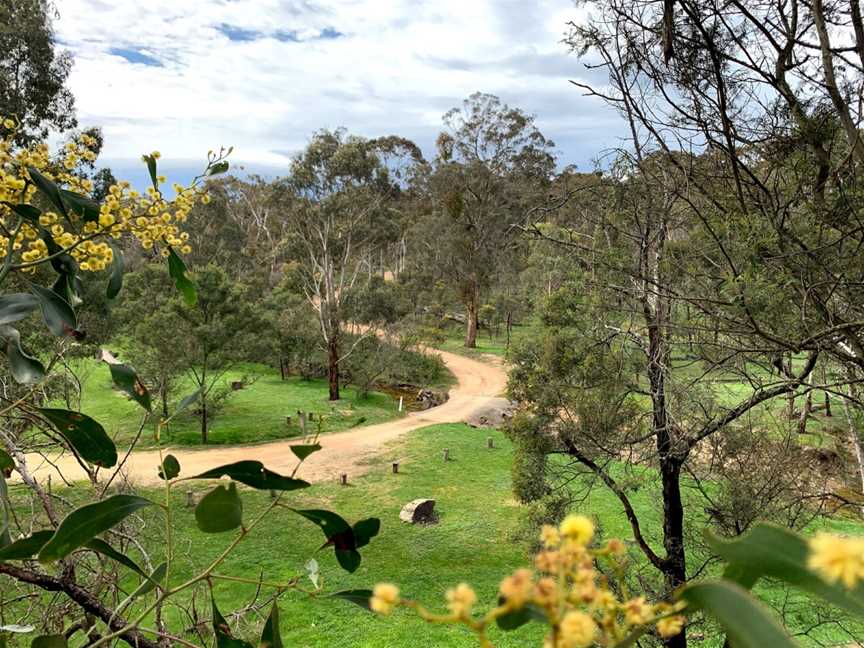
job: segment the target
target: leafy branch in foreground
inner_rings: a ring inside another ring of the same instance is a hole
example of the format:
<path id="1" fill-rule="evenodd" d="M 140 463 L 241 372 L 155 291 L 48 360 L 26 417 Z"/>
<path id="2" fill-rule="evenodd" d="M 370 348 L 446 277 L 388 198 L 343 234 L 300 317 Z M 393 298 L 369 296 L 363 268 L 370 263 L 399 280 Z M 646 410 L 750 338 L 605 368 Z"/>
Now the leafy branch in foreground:
<path id="1" fill-rule="evenodd" d="M 822 532 L 809 540 L 788 530 L 762 523 L 743 537 L 728 542 L 706 533 L 709 546 L 727 563 L 723 577 L 692 582 L 676 591 L 673 600 L 652 602 L 628 590 L 622 577 L 628 568 L 624 542 L 613 538 L 600 547 L 591 547 L 595 524 L 587 517 L 572 514 L 557 528 L 545 525 L 541 532 L 542 549 L 535 557 L 536 572 L 523 567 L 501 581 L 497 605 L 484 614 L 476 614 L 477 595 L 470 585 L 462 583 L 446 592 L 448 613 L 434 613 L 416 601 L 401 597 L 398 586 L 381 582 L 370 592 L 345 592 L 343 597 L 384 616 L 398 606 L 410 608 L 430 624 L 461 624 L 475 633 L 482 648 L 493 648 L 486 631 L 494 624 L 508 632 L 534 621 L 549 626 L 543 648 L 587 648 L 591 646 L 622 648 L 636 645 L 641 636 L 654 635 L 663 640 L 680 634 L 687 619 L 702 612 L 717 620 L 734 648 L 794 648 L 798 645 L 750 590 L 763 577 L 777 579 L 864 619 L 864 538 L 847 538 Z M 619 591 L 613 591 L 608 573 L 618 576 Z"/>

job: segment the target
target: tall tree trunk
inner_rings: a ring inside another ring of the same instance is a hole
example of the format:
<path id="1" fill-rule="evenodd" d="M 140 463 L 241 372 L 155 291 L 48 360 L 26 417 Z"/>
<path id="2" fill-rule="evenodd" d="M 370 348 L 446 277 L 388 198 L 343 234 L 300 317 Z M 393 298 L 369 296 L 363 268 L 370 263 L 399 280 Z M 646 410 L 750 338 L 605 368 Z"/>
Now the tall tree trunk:
<path id="1" fill-rule="evenodd" d="M 208 422 L 207 403 L 206 398 L 202 392 L 201 401 L 201 434 L 202 444 L 208 444 Z"/>
<path id="2" fill-rule="evenodd" d="M 476 283 L 472 282 L 465 295 L 465 303 L 467 319 L 467 327 L 464 347 L 469 348 L 476 348 L 476 340 L 478 328 L 478 304 L 479 298 Z"/>
<path id="3" fill-rule="evenodd" d="M 861 492 L 864 493 L 864 447 L 862 443 L 861 435 L 855 424 L 849 401 L 845 397 L 842 401 L 843 408 L 848 427 L 850 440 L 855 454 L 859 475 Z M 854 386 L 851 383 L 848 388 L 851 397 L 856 397 Z M 850 380 L 854 379 L 850 371 Z M 864 513 L 864 506 L 862 506 L 862 513 Z"/>
<path id="4" fill-rule="evenodd" d="M 167 386 L 166 381 L 163 380 L 160 386 L 160 395 L 162 407 L 163 417 L 167 419 L 169 415 L 168 408 L 168 390 Z"/>
<path id="5" fill-rule="evenodd" d="M 206 380 L 207 362 L 206 355 L 204 361 L 202 368 L 200 385 L 201 417 L 201 434 L 202 444 L 208 444 L 208 423 L 207 400 Z"/>
<path id="6" fill-rule="evenodd" d="M 332 334 L 328 343 L 328 370 L 329 392 L 329 400 L 336 401 L 340 399 L 339 370 L 339 344 L 338 337 Z"/>

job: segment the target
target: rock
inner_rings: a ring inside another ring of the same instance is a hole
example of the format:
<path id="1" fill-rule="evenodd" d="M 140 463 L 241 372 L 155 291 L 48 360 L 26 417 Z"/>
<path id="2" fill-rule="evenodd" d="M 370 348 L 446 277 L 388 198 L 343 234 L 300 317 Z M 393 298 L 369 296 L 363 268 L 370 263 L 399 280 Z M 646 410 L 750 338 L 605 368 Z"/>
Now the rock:
<path id="1" fill-rule="evenodd" d="M 416 499 L 403 506 L 399 516 L 402 521 L 414 524 L 421 523 L 431 523 L 435 522 L 437 517 L 434 512 L 435 500 L 431 499 Z"/>
<path id="2" fill-rule="evenodd" d="M 440 405 L 447 401 L 449 395 L 434 392 L 431 390 L 423 389 L 418 392 L 416 400 L 420 410 L 425 410 Z"/>
<path id="3" fill-rule="evenodd" d="M 486 406 L 479 410 L 474 412 L 465 422 L 472 427 L 486 427 L 497 428 L 501 426 L 512 417 L 516 404 L 511 402 L 503 398 L 495 400 Z"/>

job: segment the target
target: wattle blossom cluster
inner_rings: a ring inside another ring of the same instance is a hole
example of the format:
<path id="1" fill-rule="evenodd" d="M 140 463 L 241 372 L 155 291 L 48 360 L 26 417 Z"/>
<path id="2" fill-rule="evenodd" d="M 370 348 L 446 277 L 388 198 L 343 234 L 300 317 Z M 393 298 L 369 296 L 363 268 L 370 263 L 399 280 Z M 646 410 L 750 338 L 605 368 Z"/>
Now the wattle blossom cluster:
<path id="1" fill-rule="evenodd" d="M 575 514 L 565 519 L 559 527 L 544 526 L 541 532 L 542 550 L 534 557 L 535 569 L 518 569 L 500 582 L 498 606 L 481 616 L 473 613 L 478 596 L 468 584 L 461 584 L 446 593 L 448 614 L 434 614 L 415 602 L 400 597 L 399 588 L 386 582 L 375 587 L 370 603 L 371 609 L 380 614 L 388 614 L 398 606 L 412 608 L 423 618 L 432 623 L 456 623 L 465 625 L 473 630 L 484 648 L 492 648 L 486 630 L 497 620 L 528 612 L 532 618 L 545 621 L 550 629 L 544 640 L 544 648 L 586 648 L 590 646 L 615 646 L 637 631 L 654 632 L 661 637 L 673 637 L 684 628 L 683 604 L 663 602 L 651 603 L 641 596 L 629 597 L 624 590 L 619 596 L 613 592 L 607 579 L 597 568 L 598 561 L 608 562 L 613 571 L 622 573 L 626 564 L 624 543 L 614 538 L 601 547 L 592 547 L 595 529 L 592 520 Z"/>
<path id="2" fill-rule="evenodd" d="M 151 185 L 144 194 L 132 189 L 128 182 L 119 182 L 109 187 L 107 196 L 101 205 L 87 204 L 87 213 L 72 203 L 64 215 L 48 203 L 42 213 L 33 212 L 32 218 L 24 217 L 13 206 L 33 206 L 38 189 L 30 168 L 57 185 L 61 190 L 84 196 L 89 196 L 93 189 L 92 181 L 76 172 L 82 162 L 93 162 L 96 158 L 96 140 L 87 134 L 81 134 L 65 145 L 59 160 L 52 158 L 45 142 L 22 148 L 12 142 L 18 124 L 8 118 L 2 122 L 7 134 L 0 142 L 0 251 L 13 253 L 13 266 L 17 269 L 28 271 L 49 257 L 53 243 L 76 260 L 82 271 L 97 271 L 106 268 L 113 260 L 113 251 L 107 241 L 129 234 L 135 237 L 146 250 L 158 245 L 175 247 L 182 253 L 189 253 L 188 234 L 180 229 L 196 202 L 208 203 L 208 195 L 194 187 L 173 186 L 175 197 L 168 201 L 160 190 Z M 167 180 L 159 175 L 156 185 L 163 185 Z M 160 156 L 157 151 L 148 156 L 155 161 Z M 162 247 L 161 253 L 167 257 L 167 247 Z"/>

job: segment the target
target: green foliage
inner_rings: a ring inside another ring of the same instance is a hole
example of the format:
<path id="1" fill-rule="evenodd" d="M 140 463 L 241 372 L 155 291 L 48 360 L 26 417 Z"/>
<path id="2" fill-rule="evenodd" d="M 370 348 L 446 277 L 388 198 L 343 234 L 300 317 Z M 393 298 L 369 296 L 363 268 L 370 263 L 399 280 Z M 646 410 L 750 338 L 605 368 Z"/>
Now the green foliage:
<path id="1" fill-rule="evenodd" d="M 152 505 L 153 502 L 145 498 L 129 495 L 115 495 L 106 499 L 83 506 L 70 513 L 60 524 L 50 539 L 40 550 L 38 555 L 40 562 L 47 563 L 62 559 L 97 535 L 111 528 L 128 516 L 141 508 Z"/>
<path id="2" fill-rule="evenodd" d="M 221 485 L 216 487 L 203 497 L 195 509 L 195 517 L 199 529 L 206 533 L 221 533 L 235 529 L 242 525 L 242 502 L 237 492 L 236 485 L 233 481 L 226 487 Z"/>
<path id="3" fill-rule="evenodd" d="M 223 476 L 227 476 L 234 480 L 257 489 L 285 491 L 289 491 L 309 487 L 308 483 L 302 480 L 283 476 L 266 469 L 260 461 L 246 460 L 214 468 L 196 476 L 185 479 L 217 479 Z"/>
<path id="4" fill-rule="evenodd" d="M 115 465 L 117 461 L 117 452 L 113 441 L 109 438 L 101 424 L 90 417 L 81 413 L 58 409 L 41 408 L 37 410 L 52 423 L 61 435 L 81 458 L 100 467 L 109 468 Z"/>
<path id="5" fill-rule="evenodd" d="M 109 363 L 110 370 L 112 379 L 115 385 L 128 395 L 137 403 L 147 411 L 151 411 L 151 401 L 149 392 L 146 386 L 133 368 L 127 365 L 118 363 Z"/>
<path id="6" fill-rule="evenodd" d="M 0 59 L 0 116 L 16 115 L 23 125 L 18 134 L 19 143 L 44 139 L 51 129 L 64 131 L 75 127 L 74 97 L 66 85 L 73 61 L 69 53 L 55 50 L 50 5 L 38 0 L 22 0 L 18 2 L 5 2 L 0 5 L 0 25 L 15 26 L 15 29 L 3 29 L 0 33 L 0 50 L 5 54 Z"/>

